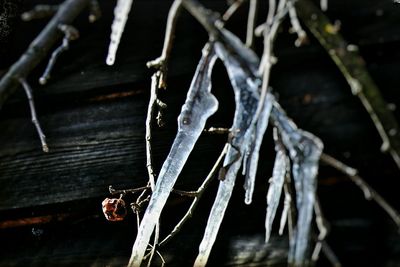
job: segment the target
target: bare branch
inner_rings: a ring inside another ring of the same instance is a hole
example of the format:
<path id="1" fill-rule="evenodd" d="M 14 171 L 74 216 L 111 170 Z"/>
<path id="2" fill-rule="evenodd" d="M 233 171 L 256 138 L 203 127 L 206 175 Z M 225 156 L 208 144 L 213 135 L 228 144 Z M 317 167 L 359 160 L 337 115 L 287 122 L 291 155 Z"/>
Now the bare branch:
<path id="1" fill-rule="evenodd" d="M 250 0 L 249 10 L 248 17 L 247 26 L 246 41 L 245 43 L 247 47 L 252 48 L 254 44 L 254 34 L 255 24 L 257 17 L 257 10 L 258 0 Z"/>
<path id="2" fill-rule="evenodd" d="M 349 45 L 338 32 L 327 30 L 334 27 L 322 11 L 309 0 L 296 1 L 296 6 L 298 14 L 308 28 L 328 53 L 331 58 L 340 70 L 349 84 L 353 94 L 358 96 L 371 118 L 383 142 L 381 150 L 389 152 L 400 169 L 400 130 L 399 125 L 395 117 L 382 96 L 377 86 L 367 71 L 363 58 L 359 55 L 357 47 L 353 45 Z"/>
<path id="3" fill-rule="evenodd" d="M 70 25 L 67 25 L 63 24 L 58 27 L 60 31 L 64 33 L 64 37 L 62 41 L 62 43 L 52 54 L 48 64 L 43 74 L 39 79 L 39 83 L 44 86 L 50 78 L 50 74 L 59 56 L 64 52 L 69 49 L 69 42 L 75 40 L 79 38 L 79 33 L 77 29 Z"/>
<path id="4" fill-rule="evenodd" d="M 323 240 L 322 242 L 321 240 L 322 247 L 322 251 L 325 256 L 331 264 L 334 267 L 342 267 L 342 265 L 339 260 L 335 253 L 333 251 L 325 240 Z"/>
<path id="5" fill-rule="evenodd" d="M 40 139 L 42 146 L 42 150 L 47 153 L 49 150 L 48 146 L 46 142 L 46 137 L 43 132 L 40 125 L 38 118 L 37 118 L 35 106 L 31 88 L 25 79 L 20 79 L 20 82 L 23 87 L 28 99 L 29 103 L 32 121 L 35 127 Z"/>
<path id="6" fill-rule="evenodd" d="M 154 60 L 148 62 L 146 67 L 154 67 L 160 71 L 160 80 L 159 78 L 158 88 L 166 88 L 167 71 L 168 63 L 169 56 L 171 52 L 173 44 L 173 41 L 175 34 L 176 23 L 180 13 L 181 9 L 181 0 L 175 0 L 172 5 L 169 11 L 163 48 L 161 56 Z"/>
<path id="7" fill-rule="evenodd" d="M 153 74 L 151 80 L 152 80 L 151 85 L 150 99 L 149 101 L 147 114 L 146 121 L 146 133 L 145 137 L 146 143 L 146 165 L 148 173 L 149 178 L 149 182 L 152 190 L 154 190 L 155 184 L 155 176 L 152 161 L 152 148 L 151 144 L 152 132 L 151 130 L 153 122 L 155 105 L 156 107 L 157 103 L 157 93 L 158 77 L 159 79 L 158 73 L 154 73 L 156 74 Z"/>
<path id="8" fill-rule="evenodd" d="M 29 46 L 25 53 L 21 56 L 17 62 L 12 65 L 8 72 L 4 75 L 0 81 L 0 109 L 9 96 L 14 93 L 17 87 L 20 84 L 19 79 L 25 79 L 29 74 L 47 55 L 53 46 L 62 36 L 58 28 L 59 24 L 71 24 L 73 20 L 77 17 L 88 4 L 90 0 L 66 0 L 60 7 L 56 14 L 42 31 Z"/>
<path id="9" fill-rule="evenodd" d="M 377 192 L 359 176 L 357 170 L 348 166 L 336 159 L 326 154 L 322 154 L 321 161 L 330 166 L 340 171 L 345 174 L 363 191 L 364 195 L 367 200 L 374 200 L 392 219 L 396 224 L 400 231 L 400 214 Z"/>

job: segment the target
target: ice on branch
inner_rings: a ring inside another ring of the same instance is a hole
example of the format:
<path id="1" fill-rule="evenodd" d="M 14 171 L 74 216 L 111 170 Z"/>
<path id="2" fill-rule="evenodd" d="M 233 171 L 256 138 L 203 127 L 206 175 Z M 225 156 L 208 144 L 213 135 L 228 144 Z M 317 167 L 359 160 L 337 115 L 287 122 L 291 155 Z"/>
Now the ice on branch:
<path id="1" fill-rule="evenodd" d="M 289 259 L 289 263 L 295 266 L 303 266 L 307 260 L 306 253 L 309 245 L 309 241 L 311 222 L 313 215 L 313 207 L 315 202 L 316 186 L 316 178 L 318 171 L 318 164 L 323 148 L 323 144 L 320 139 L 310 133 L 297 128 L 293 121 L 288 117 L 278 103 L 275 101 L 271 112 L 271 116 L 282 137 L 282 141 L 289 153 L 292 163 L 292 173 L 294 181 L 296 194 L 296 204 L 298 212 L 297 226 L 295 227 L 294 237 L 290 242 Z"/>
<path id="2" fill-rule="evenodd" d="M 158 221 L 164 206 L 173 187 L 196 142 L 204 129 L 207 119 L 218 110 L 218 102 L 215 97 L 211 94 L 211 74 L 216 58 L 215 50 L 213 44 L 207 44 L 203 50 L 203 54 L 198 66 L 187 95 L 185 103 L 178 118 L 178 131 L 169 154 L 162 167 L 153 193 L 150 200 L 148 207 L 141 222 L 133 248 L 129 266 L 132 267 L 140 266 L 142 260 L 155 226 Z"/>
<path id="3" fill-rule="evenodd" d="M 229 146 L 221 172 L 220 178 L 221 180 L 215 200 L 209 216 L 204 235 L 199 248 L 199 253 L 194 264 L 198 267 L 206 265 L 213 245 L 220 227 L 234 187 L 236 177 L 243 161 L 244 155 L 251 152 L 249 149 L 253 147 L 255 134 L 263 135 L 266 127 L 266 122 L 258 126 L 253 124 L 254 117 L 258 106 L 260 97 L 258 90 L 261 84 L 260 80 L 256 74 L 259 61 L 256 55 L 243 44 L 238 38 L 228 31 L 221 29 L 221 35 L 223 42 L 217 41 L 215 45 L 218 57 L 222 60 L 226 68 L 234 91 L 236 108 L 229 138 Z M 268 108 L 265 108 L 264 115 L 268 115 Z"/>

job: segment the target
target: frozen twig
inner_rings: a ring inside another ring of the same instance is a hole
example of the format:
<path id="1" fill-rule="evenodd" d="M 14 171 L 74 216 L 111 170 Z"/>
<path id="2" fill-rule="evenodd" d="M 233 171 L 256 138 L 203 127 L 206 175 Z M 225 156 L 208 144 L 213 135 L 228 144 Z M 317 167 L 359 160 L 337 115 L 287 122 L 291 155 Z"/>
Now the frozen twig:
<path id="1" fill-rule="evenodd" d="M 11 94 L 13 94 L 19 84 L 20 84 L 19 79 L 25 79 L 34 68 L 46 57 L 53 46 L 62 36 L 58 28 L 60 24 L 71 24 L 73 20 L 77 17 L 88 4 L 90 0 L 66 0 L 60 7 L 57 12 L 46 26 L 30 45 L 18 61 L 11 66 L 8 72 L 4 75 L 0 81 L 0 109 Z"/>
<path id="2" fill-rule="evenodd" d="M 168 61 L 172 48 L 174 36 L 175 36 L 175 30 L 178 17 L 181 10 L 181 0 L 175 0 L 172 5 L 169 11 L 165 35 L 163 48 L 161 56 L 154 60 L 148 62 L 146 67 L 154 67 L 159 71 L 160 75 L 158 86 L 158 88 L 166 88 Z"/>
<path id="3" fill-rule="evenodd" d="M 197 206 L 197 205 L 201 198 L 203 193 L 208 186 L 211 181 L 215 176 L 219 170 L 219 169 L 227 151 L 228 146 L 227 143 L 216 161 L 214 165 L 209 173 L 206 178 L 200 186 L 195 192 L 196 195 L 191 205 L 184 216 L 182 218 L 175 226 L 171 233 L 162 240 L 159 245 L 160 246 L 164 245 L 166 243 L 179 232 L 182 227 L 186 221 L 192 217 L 193 213 Z"/>
<path id="4" fill-rule="evenodd" d="M 246 42 L 245 43 L 247 47 L 252 48 L 254 43 L 254 34 L 255 24 L 257 17 L 257 12 L 258 0 L 250 0 L 248 17 L 247 26 L 246 38 Z"/>
<path id="5" fill-rule="evenodd" d="M 270 77 L 270 73 L 272 65 L 276 63 L 276 59 L 273 55 L 273 46 L 276 36 L 278 30 L 281 23 L 283 19 L 287 13 L 287 0 L 280 0 L 275 12 L 275 0 L 270 0 L 270 7 L 269 11 L 265 25 L 264 32 L 264 48 L 260 63 L 258 69 L 258 74 L 262 77 L 262 81 L 260 97 L 259 103 L 254 120 L 255 123 L 258 120 L 260 115 L 263 108 L 263 104 L 267 95 Z"/>
<path id="6" fill-rule="evenodd" d="M 159 74 L 157 73 L 152 75 L 151 89 L 146 120 L 146 133 L 145 137 L 146 143 L 146 165 L 148 173 L 150 187 L 153 192 L 155 188 L 155 180 L 156 180 L 153 166 L 152 157 L 152 147 L 151 143 L 152 135 L 152 127 L 153 123 L 155 106 L 157 105 L 157 95 Z M 154 241 L 151 247 L 151 251 L 149 255 L 148 267 L 150 266 L 158 245 L 159 239 L 160 229 L 160 225 L 157 221 L 155 228 Z"/>
<path id="7" fill-rule="evenodd" d="M 36 114 L 35 104 L 34 101 L 31 88 L 25 79 L 20 79 L 20 82 L 23 87 L 29 102 L 31 116 L 32 122 L 34 125 L 41 141 L 42 149 L 45 152 L 49 152 L 49 150 L 48 146 L 46 142 L 46 137 L 43 132 Z"/>
<path id="8" fill-rule="evenodd" d="M 57 12 L 60 7 L 60 5 L 36 5 L 33 9 L 25 12 L 21 14 L 21 19 L 26 22 L 36 19 L 40 19 L 49 17 L 53 16 Z"/>
<path id="9" fill-rule="evenodd" d="M 400 169 L 400 129 L 397 121 L 381 94 L 378 87 L 372 79 L 367 70 L 363 58 L 359 55 L 357 47 L 348 44 L 339 32 L 328 30 L 333 26 L 324 13 L 309 0 L 296 1 L 296 9 L 300 18 L 324 48 L 345 77 L 354 95 L 358 96 L 371 118 L 383 142 L 381 150 L 389 152 Z"/>
<path id="10" fill-rule="evenodd" d="M 56 49 L 55 49 L 51 56 L 51 57 L 45 70 L 41 77 L 39 78 L 39 82 L 41 85 L 45 85 L 50 78 L 50 74 L 59 56 L 64 52 L 69 49 L 69 42 L 75 40 L 79 38 L 79 33 L 77 29 L 70 25 L 61 24 L 58 28 L 64 35 L 64 39 L 63 37 L 62 44 Z"/>
<path id="11" fill-rule="evenodd" d="M 330 166 L 340 171 L 345 174 L 363 191 L 364 195 L 367 200 L 374 200 L 392 219 L 400 230 L 400 215 L 394 207 L 393 207 L 377 192 L 367 183 L 359 176 L 357 170 L 348 166 L 336 159 L 326 154 L 322 154 L 321 161 Z"/>
<path id="12" fill-rule="evenodd" d="M 117 0 L 116 6 L 114 10 L 114 19 L 111 27 L 112 29 L 110 38 L 110 42 L 106 62 L 107 65 L 113 65 L 115 61 L 116 55 L 121 38 L 130 12 L 133 0 Z"/>

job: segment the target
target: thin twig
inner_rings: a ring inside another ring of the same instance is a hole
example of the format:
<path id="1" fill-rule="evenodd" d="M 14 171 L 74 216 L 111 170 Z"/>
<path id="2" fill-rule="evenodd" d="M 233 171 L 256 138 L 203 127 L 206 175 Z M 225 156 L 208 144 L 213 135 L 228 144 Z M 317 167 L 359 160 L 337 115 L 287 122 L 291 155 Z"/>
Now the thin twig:
<path id="1" fill-rule="evenodd" d="M 49 150 L 48 146 L 46 142 L 46 137 L 43 132 L 38 119 L 37 116 L 36 112 L 35 105 L 32 93 L 32 90 L 28 83 L 27 83 L 25 79 L 20 79 L 20 82 L 23 87 L 29 102 L 30 110 L 32 121 L 35 127 L 40 139 L 42 147 L 43 152 L 49 152 Z"/>
<path id="2" fill-rule="evenodd" d="M 295 46 L 298 47 L 302 46 L 304 44 L 308 41 L 306 32 L 303 29 L 298 19 L 296 10 L 294 6 L 293 0 L 289 0 L 287 4 L 289 9 L 289 14 L 290 20 L 292 27 L 293 32 L 295 32 L 296 33 L 298 37 L 295 42 Z"/>
<path id="3" fill-rule="evenodd" d="M 340 171 L 345 174 L 363 191 L 364 195 L 367 200 L 374 200 L 392 219 L 396 224 L 400 231 L 400 214 L 377 192 L 358 175 L 358 170 L 357 170 L 346 165 L 333 157 L 326 154 L 321 154 L 321 161 L 330 166 Z"/>
<path id="4" fill-rule="evenodd" d="M 222 20 L 224 21 L 228 21 L 231 17 L 247 0 L 236 0 L 231 4 L 222 16 Z"/>
<path id="5" fill-rule="evenodd" d="M 228 147 L 227 143 L 219 156 L 210 172 L 205 179 L 196 192 L 196 196 L 192 202 L 191 206 L 189 208 L 186 213 L 182 218 L 175 226 L 168 236 L 167 236 L 159 243 L 159 247 L 165 244 L 178 233 L 186 221 L 190 218 L 191 218 L 193 213 L 196 208 L 198 203 L 201 198 L 203 193 L 213 178 L 217 173 L 226 153 L 228 148 Z"/>
<path id="6" fill-rule="evenodd" d="M 53 17 L 47 25 L 29 46 L 25 53 L 21 56 L 17 62 L 12 65 L 8 72 L 4 75 L 0 81 L 0 108 L 1 108 L 10 95 L 14 93 L 19 84 L 19 80 L 26 78 L 29 74 L 47 55 L 54 45 L 62 36 L 57 27 L 61 24 L 71 24 L 73 20 L 77 17 L 88 4 L 90 0 L 66 0 L 60 7 L 57 13 Z"/>
<path id="7" fill-rule="evenodd" d="M 50 74 L 59 56 L 64 52 L 69 49 L 69 42 L 75 40 L 79 37 L 79 33 L 77 29 L 70 25 L 68 25 L 62 24 L 58 27 L 60 31 L 64 33 L 64 37 L 62 41 L 62 43 L 57 49 L 56 48 L 52 54 L 47 66 L 44 72 L 40 78 L 39 77 L 39 82 L 41 85 L 45 85 L 50 78 Z"/>
<path id="8" fill-rule="evenodd" d="M 154 116 L 154 110 L 156 106 L 157 94 L 158 76 L 159 78 L 158 73 L 154 73 L 151 78 L 151 85 L 150 98 L 148 106 L 146 121 L 146 133 L 145 137 L 146 143 L 146 165 L 149 178 L 150 185 L 152 190 L 154 190 L 155 184 L 155 175 L 152 162 L 152 148 L 151 144 L 152 134 L 152 127 Z"/>
<path id="9" fill-rule="evenodd" d="M 156 225 L 155 229 L 153 245 L 151 245 L 151 250 L 149 254 L 149 258 L 148 262 L 147 267 L 150 267 L 151 266 L 154 255 L 156 254 L 159 241 L 160 229 L 160 224 L 159 221 Z"/>
<path id="10" fill-rule="evenodd" d="M 287 0 L 280 0 L 278 5 L 277 10 L 275 15 L 271 15 L 273 12 L 269 12 L 266 23 L 266 26 L 264 30 L 264 49 L 260 64 L 258 71 L 262 79 L 260 98 L 258 107 L 254 116 L 253 125 L 257 122 L 262 111 L 265 100 L 268 90 L 271 68 L 276 63 L 276 59 L 273 55 L 273 46 L 276 36 L 278 30 L 284 17 L 285 17 L 288 11 L 287 6 Z M 271 2 L 275 1 L 270 1 L 270 5 L 275 6 Z"/>
<path id="11" fill-rule="evenodd" d="M 350 86 L 353 94 L 358 96 L 371 118 L 383 142 L 381 150 L 389 152 L 400 169 L 400 127 L 395 117 L 382 96 L 377 86 L 367 71 L 363 58 L 359 55 L 357 47 L 353 45 L 349 45 L 338 32 L 329 30 L 334 27 L 322 11 L 309 0 L 296 1 L 297 13 L 304 23 L 328 53 L 331 58 L 340 70 Z"/>
<path id="12" fill-rule="evenodd" d="M 322 242 L 321 240 L 322 247 L 322 251 L 325 256 L 331 264 L 334 267 L 342 267 L 342 265 L 339 260 L 335 253 L 333 251 L 330 247 L 328 243 L 324 240 Z"/>
<path id="13" fill-rule="evenodd" d="M 145 191 L 145 190 L 150 188 L 150 186 L 140 187 L 132 189 L 128 189 L 118 190 L 115 189 L 111 186 L 109 186 L 109 190 L 110 194 L 115 195 L 121 194 L 134 193 L 141 191 Z"/>
<path id="14" fill-rule="evenodd" d="M 316 195 L 316 199 L 314 205 L 314 209 L 316 218 L 315 219 L 317 227 L 319 231 L 316 244 L 313 252 L 311 258 L 312 261 L 315 262 L 318 260 L 322 247 L 322 241 L 325 240 L 326 236 L 328 233 L 328 226 L 325 218 L 322 211 L 318 197 Z"/>
<path id="15" fill-rule="evenodd" d="M 252 48 L 254 44 L 254 34 L 255 24 L 257 17 L 257 12 L 258 0 L 250 0 L 249 7 L 248 19 L 247 24 L 246 41 L 245 43 L 247 47 Z"/>
<path id="16" fill-rule="evenodd" d="M 219 134 L 229 134 L 231 131 L 232 130 L 228 128 L 216 127 L 211 127 L 207 129 L 205 129 L 202 131 L 206 133 Z"/>
<path id="17" fill-rule="evenodd" d="M 172 5 L 169 11 L 163 48 L 161 56 L 154 60 L 148 62 L 146 67 L 154 67 L 160 72 L 160 76 L 158 85 L 158 88 L 166 88 L 167 73 L 168 63 L 169 58 L 173 45 L 173 41 L 175 34 L 176 25 L 179 14 L 181 10 L 181 0 L 175 0 Z"/>

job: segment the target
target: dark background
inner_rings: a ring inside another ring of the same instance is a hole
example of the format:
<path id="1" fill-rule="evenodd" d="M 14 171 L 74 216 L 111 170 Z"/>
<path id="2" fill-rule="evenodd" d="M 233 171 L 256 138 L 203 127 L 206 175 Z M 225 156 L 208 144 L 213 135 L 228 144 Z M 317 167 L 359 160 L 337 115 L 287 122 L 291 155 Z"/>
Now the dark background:
<path id="1" fill-rule="evenodd" d="M 147 177 L 145 162 L 144 126 L 152 71 L 145 68 L 145 63 L 160 56 L 168 10 L 172 1 L 135 0 L 113 67 L 106 66 L 105 62 L 115 1 L 103 0 L 101 4 L 103 16 L 97 23 L 89 24 L 86 11 L 74 23 L 82 35 L 58 61 L 48 85 L 40 87 L 37 82 L 46 65 L 39 65 L 28 79 L 34 89 L 38 115 L 48 139 L 50 154 L 41 153 L 39 140 L 30 119 L 29 108 L 22 89 L 11 97 L 0 112 L 0 238 L 3 244 L 0 253 L 0 266 L 122 266 L 127 263 L 136 233 L 135 216 L 130 212 L 124 221 L 115 223 L 106 221 L 101 211 L 101 201 L 109 196 L 108 187 L 129 188 L 146 185 Z M 299 126 L 317 135 L 324 141 L 325 151 L 360 170 L 360 174 L 396 208 L 400 209 L 398 190 L 400 183 L 399 171 L 389 156 L 380 153 L 381 141 L 367 113 L 323 48 L 312 37 L 309 44 L 300 48 L 294 47 L 295 36 L 288 33 L 288 23 L 284 23 L 274 50 L 279 61 L 272 71 L 272 85 L 282 105 Z M 362 192 L 345 176 L 323 165 L 320 169 L 318 195 L 331 228 L 327 240 L 344 266 L 400 266 L 400 238 L 395 225 L 375 203 L 364 200 Z M 378 85 L 387 102 L 400 105 L 400 29 L 400 6 L 389 0 L 349 0 L 345 1 L 330 1 L 327 14 L 332 21 L 341 20 L 341 32 L 350 43 L 358 45 L 371 75 Z M 274 158 L 271 133 L 267 133 L 261 154 L 254 203 L 248 207 L 244 203 L 243 178 L 238 176 L 236 188 L 210 260 L 210 266 L 286 266 L 287 239 L 275 233 L 269 245 L 263 244 L 266 190 Z M 207 37 L 205 31 L 184 11 L 179 22 L 169 69 L 168 90 L 160 92 L 160 98 L 168 104 L 165 128 L 155 128 L 153 141 L 154 147 L 155 169 L 159 170 L 176 133 L 176 120 Z M 180 235 L 161 250 L 170 266 L 192 266 L 218 183 L 214 180 L 193 217 L 183 229 Z M 204 135 L 200 139 L 175 188 L 193 190 L 202 182 L 226 141 L 224 136 Z M 25 23 L 17 20 L 14 30 L 0 59 L 2 71 L 15 62 L 47 22 L 42 20 Z M 230 127 L 233 113 L 233 96 L 221 63 L 217 63 L 213 77 L 215 94 L 220 102 L 220 110 L 208 121 L 208 126 Z M 162 235 L 168 234 L 190 203 L 189 199 L 173 196 L 162 217 Z M 244 39 L 247 9 L 245 5 L 225 26 Z M 219 11 L 227 9 L 225 1 L 203 1 L 206 6 Z M 21 10 L 27 10 L 42 1 L 25 0 Z M 262 4 L 260 8 L 260 24 L 265 17 L 268 8 Z M 322 255 L 317 266 L 328 266 Z M 262 40 L 258 39 L 256 51 L 261 52 Z"/>

